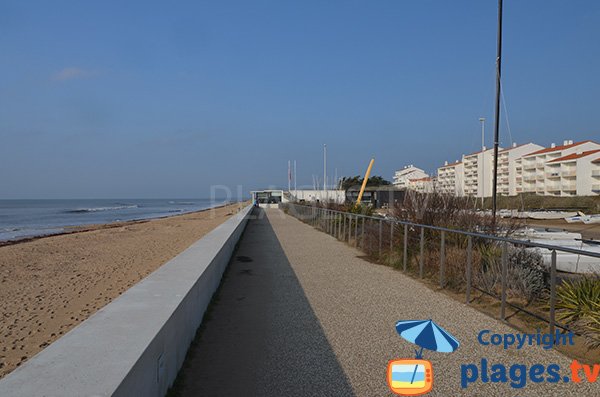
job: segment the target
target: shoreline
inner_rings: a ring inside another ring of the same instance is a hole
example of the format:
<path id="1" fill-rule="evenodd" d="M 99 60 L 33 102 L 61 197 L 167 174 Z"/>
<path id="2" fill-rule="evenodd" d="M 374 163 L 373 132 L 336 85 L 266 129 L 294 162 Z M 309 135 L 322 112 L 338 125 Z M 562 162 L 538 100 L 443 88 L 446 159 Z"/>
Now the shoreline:
<path id="1" fill-rule="evenodd" d="M 191 212 L 152 219 L 87 226 L 61 234 L 39 237 L 26 241 L 0 246 L 0 363 L 0 379 L 7 374 L 106 305 L 235 214 L 246 203 L 233 203 Z"/>
<path id="2" fill-rule="evenodd" d="M 242 204 L 245 202 L 225 202 L 211 207 L 198 210 L 180 213 L 175 213 L 168 215 L 163 215 L 154 217 L 134 219 L 123 221 L 117 221 L 105 223 L 96 223 L 64 226 L 56 227 L 62 229 L 62 231 L 55 233 L 44 234 L 29 236 L 8 240 L 0 240 L 0 247 L 14 245 L 34 241 L 41 239 L 90 231 L 97 230 L 107 229 L 134 224 L 144 223 L 155 220 L 170 218 L 213 210 L 236 204 Z"/>

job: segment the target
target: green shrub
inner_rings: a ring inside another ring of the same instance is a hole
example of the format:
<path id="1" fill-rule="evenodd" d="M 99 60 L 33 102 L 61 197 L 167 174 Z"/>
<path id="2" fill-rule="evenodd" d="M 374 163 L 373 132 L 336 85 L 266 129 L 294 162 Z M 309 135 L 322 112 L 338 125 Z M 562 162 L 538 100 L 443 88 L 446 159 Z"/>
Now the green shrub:
<path id="1" fill-rule="evenodd" d="M 557 318 L 579 332 L 584 336 L 587 345 L 591 348 L 595 348 L 600 347 L 600 277 L 595 276 L 571 280 L 565 280 L 557 289 Z"/>

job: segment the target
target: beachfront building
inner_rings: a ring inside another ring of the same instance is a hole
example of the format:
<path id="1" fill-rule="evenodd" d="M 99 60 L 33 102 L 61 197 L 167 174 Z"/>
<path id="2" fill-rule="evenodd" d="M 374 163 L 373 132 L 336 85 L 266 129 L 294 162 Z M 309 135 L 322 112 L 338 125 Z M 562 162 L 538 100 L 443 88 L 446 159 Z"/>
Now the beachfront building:
<path id="1" fill-rule="evenodd" d="M 580 151 L 552 160 L 546 163 L 547 174 L 546 189 L 551 195 L 564 196 L 587 196 L 600 194 L 600 148 L 587 151 Z"/>
<path id="2" fill-rule="evenodd" d="M 571 196 L 578 195 L 577 191 L 578 179 L 581 181 L 581 192 L 588 191 L 584 186 L 593 184 L 591 173 L 587 181 L 585 181 L 587 173 L 578 175 L 576 165 L 573 165 L 572 158 L 565 160 L 570 155 L 592 151 L 600 149 L 600 144 L 590 140 L 575 143 L 571 140 L 565 140 L 562 145 L 558 146 L 553 144 L 548 148 L 538 150 L 523 156 L 521 164 L 522 168 L 522 191 L 525 193 L 535 193 L 539 195 L 558 196 Z M 555 160 L 564 159 L 559 162 Z"/>
<path id="3" fill-rule="evenodd" d="M 450 194 L 457 196 L 464 196 L 464 167 L 462 162 L 458 161 L 450 164 L 446 161 L 444 166 L 438 168 L 437 173 L 437 179 L 436 190 L 441 193 Z"/>
<path id="4" fill-rule="evenodd" d="M 266 208 L 278 208 L 279 203 L 288 201 L 285 196 L 283 190 L 273 189 L 265 189 L 267 190 L 251 191 L 252 202 L 257 204 L 261 207 Z"/>
<path id="5" fill-rule="evenodd" d="M 514 144 L 509 148 L 499 151 L 498 156 L 498 173 L 497 194 L 507 196 L 514 196 L 523 192 L 522 167 L 522 156 L 543 149 L 543 147 L 533 143 L 529 143 L 520 145 Z M 494 179 L 490 179 L 491 184 Z"/>
<path id="6" fill-rule="evenodd" d="M 345 190 L 335 189 L 320 190 L 312 189 L 300 189 L 296 190 L 292 189 L 290 192 L 290 196 L 292 197 L 294 201 L 317 202 L 334 202 L 338 204 L 343 204 L 345 201 Z"/>
<path id="7" fill-rule="evenodd" d="M 413 190 L 419 193 L 434 193 L 434 188 L 436 181 L 434 178 L 427 176 L 428 177 L 413 179 L 409 179 L 407 185 L 407 190 Z"/>
<path id="8" fill-rule="evenodd" d="M 409 180 L 414 179 L 420 179 L 425 178 L 429 176 L 425 171 L 413 165 L 404 166 L 403 169 L 395 171 L 393 179 L 393 184 L 395 188 L 408 188 Z"/>
<path id="9" fill-rule="evenodd" d="M 467 155 L 463 157 L 464 177 L 464 192 L 466 196 L 475 197 L 492 197 L 493 157 L 494 152 L 493 149 L 488 149 L 484 147 L 483 150 Z"/>

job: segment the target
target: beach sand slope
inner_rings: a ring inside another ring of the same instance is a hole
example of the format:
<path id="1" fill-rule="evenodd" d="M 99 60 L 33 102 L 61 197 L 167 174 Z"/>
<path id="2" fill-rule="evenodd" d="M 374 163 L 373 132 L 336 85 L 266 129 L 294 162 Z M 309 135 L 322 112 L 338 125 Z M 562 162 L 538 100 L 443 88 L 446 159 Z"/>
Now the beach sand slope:
<path id="1" fill-rule="evenodd" d="M 0 378 L 74 327 L 223 222 L 240 208 L 240 203 L 219 208 L 154 220 L 88 227 L 84 231 L 36 239 L 29 241 L 0 247 Z"/>

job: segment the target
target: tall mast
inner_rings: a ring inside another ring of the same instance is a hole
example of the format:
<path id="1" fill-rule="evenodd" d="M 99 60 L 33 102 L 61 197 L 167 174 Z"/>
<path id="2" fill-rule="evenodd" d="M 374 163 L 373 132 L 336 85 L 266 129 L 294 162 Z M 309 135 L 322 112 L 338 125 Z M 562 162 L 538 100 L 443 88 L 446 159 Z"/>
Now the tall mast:
<path id="1" fill-rule="evenodd" d="M 496 87 L 494 131 L 494 157 L 493 180 L 492 205 L 492 225 L 495 229 L 496 220 L 497 200 L 498 151 L 499 141 L 500 102 L 501 80 L 501 63 L 502 41 L 502 24 L 503 4 L 503 0 L 498 0 L 498 15 L 497 38 L 497 48 L 496 71 Z"/>

